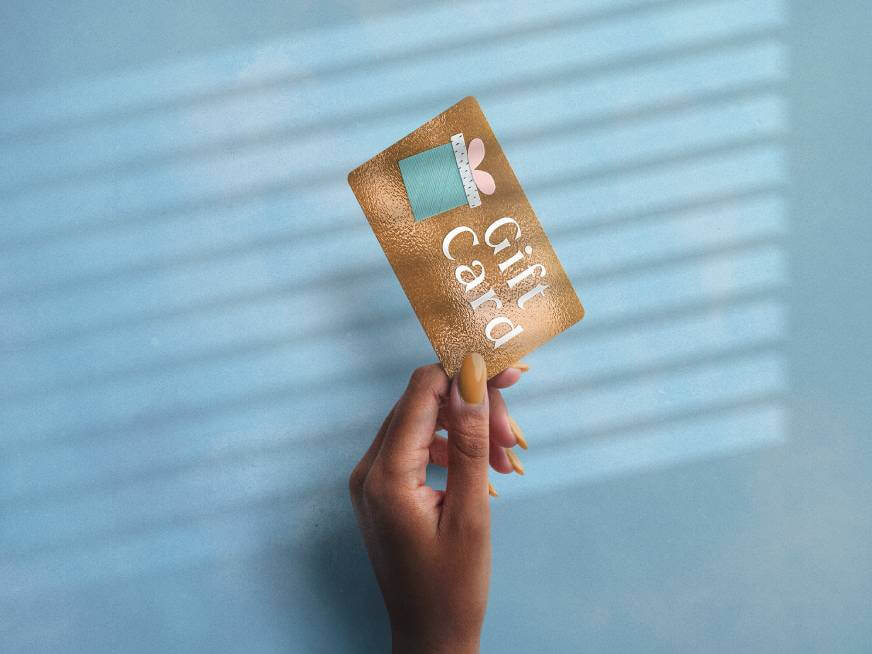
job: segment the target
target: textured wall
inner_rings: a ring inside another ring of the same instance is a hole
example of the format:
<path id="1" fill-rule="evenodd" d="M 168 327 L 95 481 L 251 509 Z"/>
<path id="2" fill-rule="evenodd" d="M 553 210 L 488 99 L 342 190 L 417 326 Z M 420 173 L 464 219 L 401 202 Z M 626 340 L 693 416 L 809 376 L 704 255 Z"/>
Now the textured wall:
<path id="1" fill-rule="evenodd" d="M 413 369 L 434 356 L 348 187 L 346 172 L 465 95 L 476 94 L 588 311 L 585 321 L 528 358 L 534 369 L 506 397 L 530 442 L 526 477 L 495 477 L 493 583 L 484 646 L 486 652 L 864 651 L 872 635 L 869 406 L 870 166 L 870 10 L 865 2 L 620 0 L 445 3 L 273 3 L 258 8 L 203 0 L 191 2 L 6 2 L 0 9 L 0 624 L 3 652 L 374 652 L 388 647 L 387 622 L 347 501 L 345 478 Z"/>

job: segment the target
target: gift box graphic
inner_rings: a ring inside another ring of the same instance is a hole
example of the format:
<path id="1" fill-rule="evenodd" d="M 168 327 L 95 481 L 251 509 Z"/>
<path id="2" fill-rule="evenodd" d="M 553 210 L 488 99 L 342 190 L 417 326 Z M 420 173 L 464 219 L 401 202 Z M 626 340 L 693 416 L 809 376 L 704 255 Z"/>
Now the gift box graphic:
<path id="1" fill-rule="evenodd" d="M 491 195 L 495 190 L 495 181 L 489 173 L 477 169 L 485 158 L 485 147 L 481 138 L 473 138 L 467 147 L 462 132 L 452 136 L 450 142 L 402 159 L 398 163 L 415 220 L 420 221 L 464 205 L 474 208 L 481 205 L 480 193 Z"/>

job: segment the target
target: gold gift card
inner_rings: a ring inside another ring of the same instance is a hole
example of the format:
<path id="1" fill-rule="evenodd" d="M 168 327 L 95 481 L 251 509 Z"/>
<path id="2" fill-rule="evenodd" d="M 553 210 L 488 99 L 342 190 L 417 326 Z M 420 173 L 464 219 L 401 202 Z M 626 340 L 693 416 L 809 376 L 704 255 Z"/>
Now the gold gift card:
<path id="1" fill-rule="evenodd" d="M 348 174 L 349 183 L 449 377 L 454 375 L 468 351 L 480 352 L 486 362 L 490 378 L 582 318 L 585 311 L 475 98 L 467 97 Z"/>

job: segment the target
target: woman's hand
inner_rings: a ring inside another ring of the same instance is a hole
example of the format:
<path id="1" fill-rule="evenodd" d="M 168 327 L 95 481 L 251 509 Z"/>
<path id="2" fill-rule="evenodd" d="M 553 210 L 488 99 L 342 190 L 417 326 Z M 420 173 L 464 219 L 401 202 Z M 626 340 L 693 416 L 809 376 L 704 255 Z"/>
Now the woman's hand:
<path id="1" fill-rule="evenodd" d="M 437 364 L 420 368 L 412 374 L 407 390 L 387 416 L 373 442 L 350 476 L 350 491 L 360 525 L 390 617 L 394 652 L 477 652 L 486 605 L 491 561 L 488 465 L 504 473 L 514 469 L 502 449 L 517 444 L 499 389 L 516 383 L 522 371 L 512 367 L 495 377 L 488 388 L 484 361 L 478 353 L 467 355 L 455 380 L 449 380 Z M 426 486 L 426 469 L 428 462 L 448 467 L 445 492 Z M 434 434 L 438 428 L 447 428 L 447 439 Z"/>

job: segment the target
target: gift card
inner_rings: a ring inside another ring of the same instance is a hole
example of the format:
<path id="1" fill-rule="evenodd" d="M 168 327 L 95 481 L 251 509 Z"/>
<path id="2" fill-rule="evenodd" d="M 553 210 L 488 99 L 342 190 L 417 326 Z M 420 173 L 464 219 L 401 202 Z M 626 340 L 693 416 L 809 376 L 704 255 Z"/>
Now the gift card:
<path id="1" fill-rule="evenodd" d="M 467 352 L 478 351 L 486 360 L 489 378 L 583 318 L 584 309 L 475 98 L 467 97 L 351 172 L 348 181 L 447 374 L 453 377 Z"/>

